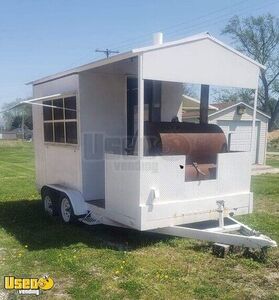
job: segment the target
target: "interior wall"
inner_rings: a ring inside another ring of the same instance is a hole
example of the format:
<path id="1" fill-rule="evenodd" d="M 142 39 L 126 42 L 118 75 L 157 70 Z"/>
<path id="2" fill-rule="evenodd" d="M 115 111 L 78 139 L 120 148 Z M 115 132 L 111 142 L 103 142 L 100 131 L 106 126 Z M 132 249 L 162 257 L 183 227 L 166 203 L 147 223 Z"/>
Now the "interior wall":
<path id="1" fill-rule="evenodd" d="M 170 82 L 162 81 L 161 107 L 161 121 L 170 122 L 173 118 L 177 116 L 180 122 L 181 120 L 182 122 L 182 97 L 184 89 L 183 85 L 182 83 Z"/>
<path id="2" fill-rule="evenodd" d="M 105 174 L 104 151 L 117 154 L 121 154 L 124 148 L 122 142 L 126 136 L 126 76 L 118 74 L 95 73 L 91 71 L 80 73 L 80 102 L 81 100 L 80 111 L 82 117 L 80 125 L 82 134 L 82 167 L 83 189 L 83 194 L 86 200 L 100 199 L 104 199 L 105 195 Z"/>

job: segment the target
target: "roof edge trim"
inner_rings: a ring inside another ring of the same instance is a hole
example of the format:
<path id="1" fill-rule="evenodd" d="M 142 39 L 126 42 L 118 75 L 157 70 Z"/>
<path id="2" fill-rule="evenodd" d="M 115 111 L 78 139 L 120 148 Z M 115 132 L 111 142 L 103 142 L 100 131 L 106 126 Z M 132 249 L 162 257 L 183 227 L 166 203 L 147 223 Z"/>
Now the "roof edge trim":
<path id="1" fill-rule="evenodd" d="M 242 104 L 244 105 L 253 111 L 254 109 L 254 108 L 246 103 L 241 101 L 242 102 L 238 102 L 232 105 L 215 112 L 210 114 L 209 117 L 211 117 L 223 112 L 238 105 Z M 258 109 L 256 109 L 256 112 L 268 118 L 269 120 L 271 117 Z"/>
<path id="2" fill-rule="evenodd" d="M 140 53 L 152 51 L 159 49 L 161 49 L 189 43 L 194 42 L 199 40 L 208 39 L 218 44 L 228 50 L 234 53 L 252 63 L 256 65 L 262 69 L 266 69 L 266 67 L 258 62 L 247 56 L 230 46 L 222 42 L 216 38 L 212 36 L 207 32 L 199 34 L 190 37 L 170 42 L 164 43 L 160 45 L 155 45 L 139 48 L 133 49 L 132 52 L 136 53 Z"/>
<path id="3" fill-rule="evenodd" d="M 35 85 L 61 78 L 73 75 L 76 75 L 81 72 L 106 65 L 112 63 L 120 61 L 129 58 L 138 56 L 131 51 L 128 52 L 124 52 L 113 56 L 109 58 L 106 58 L 99 60 L 73 68 L 44 77 L 38 79 L 33 81 L 27 82 L 26 85 Z"/>

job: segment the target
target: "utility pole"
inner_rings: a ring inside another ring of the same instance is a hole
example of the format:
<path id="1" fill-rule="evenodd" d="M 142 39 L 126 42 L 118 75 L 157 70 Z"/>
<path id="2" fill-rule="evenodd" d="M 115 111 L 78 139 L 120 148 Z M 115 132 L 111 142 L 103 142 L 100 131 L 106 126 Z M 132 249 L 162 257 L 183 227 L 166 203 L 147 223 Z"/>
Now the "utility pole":
<path id="1" fill-rule="evenodd" d="M 24 112 L 24 108 L 22 111 L 22 122 L 21 126 L 22 136 L 22 140 L 24 140 L 24 134 L 25 136 L 24 132 L 25 133 L 24 129 L 25 117 Z"/>
<path id="2" fill-rule="evenodd" d="M 111 54 L 117 54 L 120 52 L 118 51 L 111 50 L 107 48 L 108 49 L 103 50 L 99 49 L 96 49 L 95 52 L 97 52 L 104 53 L 106 56 L 106 58 L 109 58 Z"/>

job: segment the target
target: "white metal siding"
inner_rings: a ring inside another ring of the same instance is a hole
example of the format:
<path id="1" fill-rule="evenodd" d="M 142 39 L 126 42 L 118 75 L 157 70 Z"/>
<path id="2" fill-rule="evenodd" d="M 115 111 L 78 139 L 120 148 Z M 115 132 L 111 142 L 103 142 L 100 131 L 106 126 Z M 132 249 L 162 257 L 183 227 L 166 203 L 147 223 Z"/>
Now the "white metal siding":
<path id="1" fill-rule="evenodd" d="M 217 124 L 222 128 L 228 138 L 229 131 L 232 131 L 232 143 L 231 150 L 238 151 L 250 151 L 251 132 L 252 126 L 252 118 L 253 110 L 247 107 L 245 113 L 241 116 L 237 114 L 237 107 L 232 107 L 226 110 L 221 111 L 209 117 L 209 122 Z M 268 118 L 260 113 L 257 113 L 256 120 L 256 129 L 254 133 L 256 136 L 254 146 L 253 144 L 254 158 L 253 163 L 265 164 L 266 148 L 266 142 L 268 123 Z"/>
<path id="2" fill-rule="evenodd" d="M 230 148 L 231 151 L 239 151 L 248 152 L 250 151 L 251 139 L 252 121 L 239 121 L 227 120 L 229 121 L 218 120 L 217 123 L 224 131 L 229 140 L 229 134 L 231 135 Z M 253 156 L 252 163 L 258 163 L 259 147 L 259 137 L 260 121 L 256 121 L 256 127 L 254 133 L 254 143 L 252 149 Z"/>
<path id="3" fill-rule="evenodd" d="M 42 106 L 38 106 L 32 105 L 33 119 L 33 134 L 35 151 L 36 173 L 36 183 L 38 188 L 40 188 L 46 184 L 61 184 L 81 191 L 81 180 L 80 151 L 79 145 L 73 146 L 68 145 L 44 143 L 43 120 L 43 110 Z M 37 85 L 33 86 L 33 97 L 41 97 L 59 93 L 67 93 L 78 92 L 78 75 L 75 75 L 63 78 Z M 77 97 L 77 106 L 78 104 L 78 95 Z M 78 113 L 78 118 L 80 117 Z"/>
<path id="4" fill-rule="evenodd" d="M 260 125 L 260 138 L 259 145 L 258 162 L 260 164 L 265 164 L 266 160 L 266 153 L 267 141 L 268 123 L 266 122 L 261 122 Z"/>
<path id="5" fill-rule="evenodd" d="M 217 160 L 217 178 L 213 180 L 208 180 L 185 182 L 185 170 L 178 167 L 185 163 L 186 157 L 182 155 L 168 156 L 146 156 L 142 158 L 110 154 L 106 154 L 106 208 L 104 212 L 109 218 L 119 223 L 141 230 L 145 230 L 188 223 L 217 218 L 216 205 L 216 200 L 225 200 L 226 213 L 232 211 L 237 215 L 251 212 L 252 206 L 252 200 L 250 192 L 250 183 L 251 157 L 249 152 L 219 153 Z"/>
<path id="6" fill-rule="evenodd" d="M 207 39 L 195 41 L 190 43 L 148 51 L 143 54 L 143 79 L 150 79 L 177 82 L 187 82 L 192 83 L 247 88 L 257 88 L 258 84 L 259 67 L 240 56 L 225 48 L 211 40 Z"/>

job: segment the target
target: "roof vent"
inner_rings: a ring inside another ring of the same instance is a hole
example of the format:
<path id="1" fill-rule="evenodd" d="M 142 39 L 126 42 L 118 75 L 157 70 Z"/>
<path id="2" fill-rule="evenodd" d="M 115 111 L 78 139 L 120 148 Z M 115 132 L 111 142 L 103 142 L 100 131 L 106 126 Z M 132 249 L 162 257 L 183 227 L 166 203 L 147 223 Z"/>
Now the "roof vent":
<path id="1" fill-rule="evenodd" d="M 153 36 L 153 45 L 159 45 L 163 44 L 163 33 L 161 32 L 156 32 L 158 33 L 154 33 Z"/>

